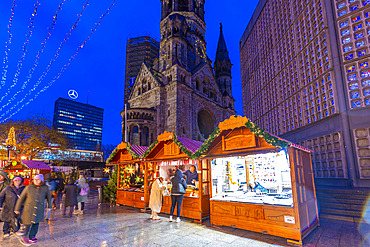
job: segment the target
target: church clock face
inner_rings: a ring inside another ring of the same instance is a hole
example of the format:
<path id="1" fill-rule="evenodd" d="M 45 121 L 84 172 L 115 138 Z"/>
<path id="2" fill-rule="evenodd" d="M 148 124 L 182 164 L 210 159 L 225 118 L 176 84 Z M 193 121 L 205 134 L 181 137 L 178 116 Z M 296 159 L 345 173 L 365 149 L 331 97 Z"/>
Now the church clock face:
<path id="1" fill-rule="evenodd" d="M 202 58 L 206 58 L 206 49 L 205 45 L 201 40 L 197 40 L 195 43 L 195 47 L 198 55 Z"/>
<path id="2" fill-rule="evenodd" d="M 166 46 L 165 47 L 167 40 L 166 38 L 162 43 L 160 47 L 160 56 L 162 57 L 166 57 L 166 48 L 165 50 Z"/>

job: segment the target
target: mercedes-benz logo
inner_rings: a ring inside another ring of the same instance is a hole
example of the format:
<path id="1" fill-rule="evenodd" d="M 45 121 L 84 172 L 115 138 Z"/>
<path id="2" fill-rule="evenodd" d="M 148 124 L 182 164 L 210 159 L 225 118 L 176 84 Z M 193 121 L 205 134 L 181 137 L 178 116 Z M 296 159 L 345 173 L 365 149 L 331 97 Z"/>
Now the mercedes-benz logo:
<path id="1" fill-rule="evenodd" d="M 73 90 L 69 90 L 68 92 L 68 96 L 72 99 L 77 99 L 78 98 L 78 94 L 77 91 Z"/>

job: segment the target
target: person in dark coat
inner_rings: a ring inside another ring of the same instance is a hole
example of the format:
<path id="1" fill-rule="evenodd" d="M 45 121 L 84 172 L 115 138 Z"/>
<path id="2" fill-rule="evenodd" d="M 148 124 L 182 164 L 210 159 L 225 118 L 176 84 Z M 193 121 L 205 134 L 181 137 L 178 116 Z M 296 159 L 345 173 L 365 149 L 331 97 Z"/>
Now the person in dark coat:
<path id="1" fill-rule="evenodd" d="M 183 197 L 187 188 L 187 186 L 186 182 L 183 178 L 183 174 L 182 174 L 181 170 L 177 169 L 175 172 L 175 176 L 171 179 L 172 186 L 171 193 L 171 201 L 172 203 L 170 213 L 170 217 L 169 221 L 172 222 L 173 220 L 173 215 L 174 209 L 177 203 L 177 218 L 176 222 L 180 222 L 181 205 L 182 203 Z"/>
<path id="2" fill-rule="evenodd" d="M 1 192 L 7 187 L 11 184 L 10 183 L 8 179 L 7 173 L 2 170 L 0 170 L 0 192 Z"/>
<path id="3" fill-rule="evenodd" d="M 44 220 L 44 208 L 45 198 L 47 200 L 48 207 L 50 211 L 52 206 L 51 201 L 51 195 L 48 186 L 44 185 L 44 177 L 41 173 L 33 177 L 33 183 L 25 188 L 21 194 L 16 204 L 15 209 L 15 213 L 19 215 L 23 205 L 23 210 L 21 216 L 21 221 L 24 226 L 23 231 L 18 231 L 16 234 L 23 237 L 19 241 L 24 245 L 30 245 L 37 242 L 36 235 L 38 231 L 39 223 Z"/>
<path id="4" fill-rule="evenodd" d="M 66 208 L 69 207 L 70 207 L 69 212 L 69 217 L 72 217 L 73 209 L 77 204 L 77 200 L 78 188 L 74 183 L 74 181 L 71 177 L 71 179 L 69 179 L 68 183 L 63 190 L 64 202 L 63 216 L 66 216 Z"/>
<path id="5" fill-rule="evenodd" d="M 4 238 L 8 238 L 10 234 L 10 231 L 12 228 L 15 233 L 19 230 L 18 220 L 14 217 L 16 216 L 14 212 L 15 206 L 17 201 L 25 187 L 23 185 L 23 179 L 19 176 L 14 176 L 11 185 L 5 188 L 0 194 L 0 208 L 1 210 L 0 219 L 4 222 L 3 227 Z"/>
<path id="6" fill-rule="evenodd" d="M 186 177 L 186 183 L 190 185 L 195 185 L 195 181 L 198 181 L 198 174 L 195 166 L 193 165 L 191 165 L 190 169 L 186 171 L 183 173 Z"/>

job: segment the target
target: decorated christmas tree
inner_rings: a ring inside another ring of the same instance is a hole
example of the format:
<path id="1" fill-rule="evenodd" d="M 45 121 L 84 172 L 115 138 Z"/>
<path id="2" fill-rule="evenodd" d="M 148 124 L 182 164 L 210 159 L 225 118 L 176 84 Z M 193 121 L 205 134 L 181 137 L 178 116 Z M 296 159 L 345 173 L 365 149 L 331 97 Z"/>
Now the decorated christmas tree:
<path id="1" fill-rule="evenodd" d="M 11 128 L 8 135 L 8 139 L 6 141 L 6 145 L 9 146 L 15 146 L 16 144 L 15 135 L 15 131 L 14 127 L 11 127 Z"/>
<path id="2" fill-rule="evenodd" d="M 110 202 L 114 203 L 116 202 L 117 194 L 117 183 L 118 169 L 117 164 L 114 168 L 114 170 L 111 175 L 109 180 L 107 186 L 105 186 L 103 191 L 104 195 L 104 201 L 107 202 L 112 201 Z"/>

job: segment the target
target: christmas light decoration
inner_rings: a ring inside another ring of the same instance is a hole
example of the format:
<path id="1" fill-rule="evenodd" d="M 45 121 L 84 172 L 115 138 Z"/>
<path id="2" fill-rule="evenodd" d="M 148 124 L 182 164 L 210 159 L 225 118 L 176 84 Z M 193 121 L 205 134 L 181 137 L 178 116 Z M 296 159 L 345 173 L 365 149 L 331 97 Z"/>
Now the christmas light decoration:
<path id="1" fill-rule="evenodd" d="M 30 38 L 32 35 L 32 31 L 34 20 L 37 14 L 38 6 L 40 5 L 39 0 L 37 0 L 37 1 L 34 5 L 34 11 L 30 19 L 31 21 L 29 26 L 28 27 L 28 33 L 26 36 L 26 40 L 24 43 L 23 48 L 23 52 L 21 58 L 18 62 L 17 67 L 17 71 L 16 69 L 15 75 L 13 79 L 13 83 L 9 88 L 5 95 L 1 97 L 0 102 L 7 96 L 13 87 L 15 87 L 18 81 L 18 77 L 20 73 L 20 71 L 23 65 L 23 61 L 26 55 L 27 49 L 26 49 L 29 42 Z"/>
<path id="2" fill-rule="evenodd" d="M 5 86 L 6 81 L 6 77 L 8 66 L 8 54 L 10 50 L 10 46 L 12 37 L 11 31 L 12 27 L 12 23 L 14 15 L 14 9 L 16 5 L 15 4 L 15 0 L 13 0 L 13 4 L 11 10 L 11 15 L 8 26 L 8 40 L 6 44 L 5 55 L 3 63 L 3 70 L 2 77 L 0 85 L 0 89 L 4 86 Z"/>
<path id="3" fill-rule="evenodd" d="M 110 173 L 110 169 L 108 168 L 104 168 L 104 172 L 106 173 Z"/>
<path id="4" fill-rule="evenodd" d="M 15 131 L 14 127 L 11 127 L 10 131 L 9 129 L 8 139 L 6 141 L 6 145 L 9 146 L 15 146 L 16 144 L 15 135 Z"/>
<path id="5" fill-rule="evenodd" d="M 93 28 L 88 36 L 82 44 L 77 49 L 76 53 L 69 59 L 68 63 L 64 65 L 59 73 L 45 86 L 37 93 L 30 99 L 20 107 L 14 112 L 9 115 L 8 117 L 4 118 L 3 117 L 11 112 L 18 105 L 24 101 L 36 88 L 34 86 L 34 89 L 23 97 L 17 104 L 8 110 L 0 116 L 0 123 L 5 121 L 9 119 L 29 104 L 40 95 L 40 93 L 44 92 L 45 91 L 59 78 L 66 68 L 70 65 L 74 58 L 78 55 L 79 51 L 83 48 L 87 41 L 90 40 L 91 35 L 97 30 L 97 28 L 101 23 L 104 17 L 107 15 L 114 4 L 116 0 L 113 0 L 113 1 L 106 11 L 100 18 L 99 22 L 95 23 L 95 27 Z M 73 26 L 72 29 L 74 28 Z"/>
<path id="6" fill-rule="evenodd" d="M 40 56 L 43 51 L 47 41 L 49 38 L 51 34 L 51 30 L 53 30 L 57 20 L 57 16 L 59 12 L 62 8 L 61 8 L 65 0 L 62 0 L 54 16 L 51 24 L 49 28 L 48 27 L 48 32 L 44 40 L 41 44 L 42 46 L 40 50 L 36 56 L 36 59 L 34 63 L 32 68 L 29 71 L 29 75 L 26 77 L 27 79 L 23 84 L 21 88 L 21 90 L 17 91 L 12 97 L 12 98 L 8 100 L 7 104 L 4 104 L 0 109 L 0 111 L 5 107 L 9 105 L 10 103 L 16 99 L 16 97 L 18 94 L 23 92 L 27 86 L 28 82 L 31 80 L 32 76 L 33 73 L 38 65 L 38 61 Z M 7 96 L 10 92 L 12 88 L 11 86 L 8 91 L 0 100 L 0 103 L 3 99 L 3 98 Z"/>

